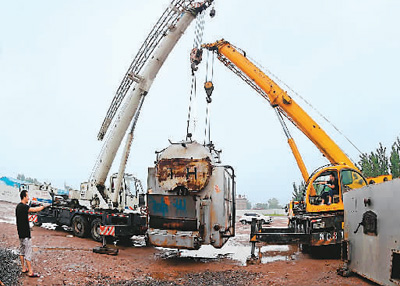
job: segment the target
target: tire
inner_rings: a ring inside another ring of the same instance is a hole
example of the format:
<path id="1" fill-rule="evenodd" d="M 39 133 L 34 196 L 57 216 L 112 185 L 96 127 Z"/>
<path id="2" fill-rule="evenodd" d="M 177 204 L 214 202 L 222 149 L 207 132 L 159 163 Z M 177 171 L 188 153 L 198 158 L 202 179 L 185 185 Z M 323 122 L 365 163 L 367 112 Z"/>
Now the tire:
<path id="1" fill-rule="evenodd" d="M 89 223 L 85 217 L 78 215 L 74 217 L 72 221 L 72 226 L 73 232 L 75 236 L 83 238 L 83 237 L 87 237 L 90 230 L 89 225 Z"/>
<path id="2" fill-rule="evenodd" d="M 310 246 L 306 244 L 301 244 L 300 246 L 302 254 L 303 253 L 307 253 L 307 254 L 311 252 L 311 246 Z"/>
<path id="3" fill-rule="evenodd" d="M 90 229 L 91 231 L 91 235 L 92 239 L 98 242 L 100 242 L 102 241 L 102 237 L 99 232 L 100 232 L 100 230 L 99 228 L 102 223 L 102 220 L 99 218 L 97 218 L 92 221 Z"/>
<path id="4" fill-rule="evenodd" d="M 248 223 L 244 220 L 239 221 L 243 224 L 241 225 L 246 225 Z"/>

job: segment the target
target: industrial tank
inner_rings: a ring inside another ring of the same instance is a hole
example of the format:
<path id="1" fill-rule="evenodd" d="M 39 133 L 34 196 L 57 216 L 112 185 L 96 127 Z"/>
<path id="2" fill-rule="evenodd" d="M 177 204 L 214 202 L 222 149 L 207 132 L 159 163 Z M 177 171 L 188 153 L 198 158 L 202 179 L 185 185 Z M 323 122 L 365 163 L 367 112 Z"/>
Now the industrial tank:
<path id="1" fill-rule="evenodd" d="M 148 186 L 147 203 L 149 218 L 148 240 L 152 245 L 171 248 L 190 249 L 197 249 L 204 244 L 210 244 L 217 248 L 222 247 L 229 237 L 234 236 L 235 232 L 234 224 L 235 220 L 235 179 L 233 167 L 221 164 L 219 156 L 220 151 L 215 150 L 213 144 L 203 145 L 193 141 L 173 143 L 165 149 L 157 153 L 155 165 L 148 170 Z"/>

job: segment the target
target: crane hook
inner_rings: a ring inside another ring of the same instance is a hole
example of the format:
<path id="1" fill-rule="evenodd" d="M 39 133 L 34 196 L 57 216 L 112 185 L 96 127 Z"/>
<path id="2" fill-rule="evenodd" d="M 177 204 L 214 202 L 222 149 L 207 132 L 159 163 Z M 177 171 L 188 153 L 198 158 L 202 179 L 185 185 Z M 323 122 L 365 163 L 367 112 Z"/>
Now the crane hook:
<path id="1" fill-rule="evenodd" d="M 216 12 L 213 6 L 211 10 L 210 9 L 210 14 L 209 14 L 212 19 L 216 14 Z"/>
<path id="2" fill-rule="evenodd" d="M 202 57 L 203 51 L 202 49 L 194 48 L 193 48 L 190 54 L 190 58 L 192 71 L 197 71 L 198 67 L 196 66 L 202 61 Z"/>
<path id="3" fill-rule="evenodd" d="M 207 102 L 207 103 L 211 103 L 212 99 L 211 98 L 212 93 L 214 89 L 214 86 L 212 82 L 210 81 L 206 81 L 208 82 L 205 82 L 204 86 L 207 96 L 206 98 Z"/>

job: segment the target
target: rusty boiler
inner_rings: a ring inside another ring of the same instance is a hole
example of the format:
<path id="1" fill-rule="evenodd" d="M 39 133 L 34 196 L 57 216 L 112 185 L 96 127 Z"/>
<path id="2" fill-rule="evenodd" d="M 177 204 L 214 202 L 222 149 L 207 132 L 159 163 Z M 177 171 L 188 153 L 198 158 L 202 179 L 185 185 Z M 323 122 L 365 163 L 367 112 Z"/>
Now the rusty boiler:
<path id="1" fill-rule="evenodd" d="M 344 206 L 344 234 L 345 238 L 342 249 L 342 259 L 345 261 L 344 266 L 339 273 L 343 275 L 348 275 L 352 272 L 356 273 L 380 285 L 400 285 L 400 210 L 398 204 L 400 200 L 400 179 L 393 180 L 377 184 L 371 184 L 362 188 L 346 192 L 343 196 Z"/>
<path id="2" fill-rule="evenodd" d="M 173 143 L 168 147 L 157 154 L 155 167 L 150 167 L 148 173 L 148 190 L 147 199 L 149 218 L 148 239 L 150 244 L 161 247 L 184 249 L 197 249 L 202 245 L 208 244 L 218 248 L 222 247 L 229 237 L 234 236 L 235 232 L 235 181 L 233 168 L 220 163 L 219 152 L 215 150 L 211 144 L 203 145 L 193 141 L 187 142 Z"/>

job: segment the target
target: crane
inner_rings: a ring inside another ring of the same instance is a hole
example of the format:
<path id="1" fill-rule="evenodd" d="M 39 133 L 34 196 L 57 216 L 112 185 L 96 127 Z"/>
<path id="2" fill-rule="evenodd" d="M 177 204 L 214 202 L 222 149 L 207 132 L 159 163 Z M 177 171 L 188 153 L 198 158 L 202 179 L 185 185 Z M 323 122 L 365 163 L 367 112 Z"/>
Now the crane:
<path id="1" fill-rule="evenodd" d="M 107 252 L 104 236 L 109 235 L 121 238 L 129 238 L 133 235 L 145 234 L 147 230 L 147 214 L 140 211 L 140 207 L 145 205 L 144 192 L 141 183 L 133 175 L 125 173 L 125 169 L 129 154 L 134 131 L 138 120 L 141 108 L 154 80 L 170 53 L 193 20 L 212 4 L 213 0 L 198 2 L 187 0 L 172 0 L 151 31 L 136 55 L 124 77 L 111 103 L 98 135 L 100 141 L 106 136 L 105 142 L 88 181 L 81 183 L 80 190 L 71 190 L 68 199 L 54 202 L 51 208 L 47 208 L 38 215 L 38 222 L 49 222 L 71 226 L 75 235 L 79 237 L 91 236 L 94 240 L 99 241 L 103 240 L 103 247 L 99 252 Z M 117 152 L 126 134 L 127 139 L 125 144 L 121 161 L 118 172 L 109 176 L 110 183 L 107 188 L 105 183 Z"/>
<path id="2" fill-rule="evenodd" d="M 213 0 L 196 3 L 193 1 L 173 0 L 157 22 L 142 45 L 127 71 L 114 97 L 98 134 L 98 139 L 102 140 L 106 137 L 103 147 L 96 162 L 89 180 L 81 184 L 81 190 L 79 199 L 89 201 L 92 208 L 105 208 L 122 210 L 131 205 L 137 205 L 137 198 L 131 197 L 132 201 L 126 200 L 125 187 L 125 168 L 129 153 L 135 127 L 138 120 L 141 108 L 155 78 L 170 53 L 185 31 L 196 17 L 211 5 Z M 119 147 L 130 126 L 118 173 L 111 177 L 110 187 L 106 188 L 105 183 Z"/>
<path id="3" fill-rule="evenodd" d="M 261 238 L 265 241 L 280 243 L 300 242 L 310 246 L 336 244 L 341 243 L 343 236 L 343 193 L 367 185 L 367 181 L 352 161 L 318 124 L 277 84 L 257 66 L 247 58 L 245 53 L 227 41 L 223 40 L 201 46 L 206 49 L 216 53 L 220 61 L 254 89 L 270 103 L 271 107 L 275 110 L 288 138 L 288 142 L 291 148 L 306 184 L 305 201 L 294 215 L 290 219 L 289 229 L 276 230 L 272 233 L 267 234 L 264 230 L 260 231 L 256 230 L 252 232 L 254 239 Z M 309 176 L 306 168 L 297 147 L 284 122 L 284 116 L 296 126 L 320 151 L 329 161 L 330 165 L 318 169 Z M 336 180 L 336 190 L 331 190 L 333 186 L 326 183 L 329 179 L 329 175 L 333 175 Z M 332 204 L 323 200 L 323 193 L 331 191 Z"/>

